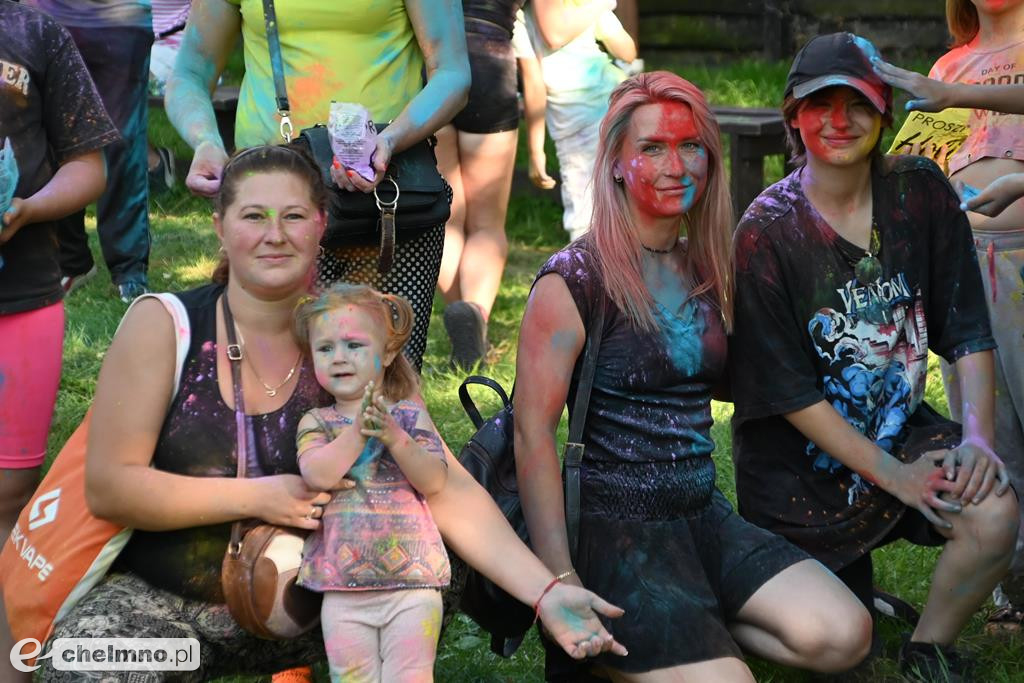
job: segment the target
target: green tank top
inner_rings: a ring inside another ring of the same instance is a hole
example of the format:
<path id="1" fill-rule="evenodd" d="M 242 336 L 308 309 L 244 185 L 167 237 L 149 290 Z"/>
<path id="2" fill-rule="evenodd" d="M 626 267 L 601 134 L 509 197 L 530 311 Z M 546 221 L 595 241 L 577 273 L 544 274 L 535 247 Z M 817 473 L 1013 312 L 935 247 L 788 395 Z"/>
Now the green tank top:
<path id="1" fill-rule="evenodd" d="M 331 101 L 359 103 L 368 108 L 375 123 L 386 123 L 395 118 L 422 87 L 423 59 L 403 0 L 339 0 L 328 2 L 321 0 L 277 0 L 275 4 L 292 122 L 296 133 L 303 128 L 326 122 Z M 275 102 L 275 92 L 266 37 L 262 0 L 228 0 L 241 8 L 246 73 L 241 86 L 235 132 L 236 145 L 241 148 L 281 141 Z"/>

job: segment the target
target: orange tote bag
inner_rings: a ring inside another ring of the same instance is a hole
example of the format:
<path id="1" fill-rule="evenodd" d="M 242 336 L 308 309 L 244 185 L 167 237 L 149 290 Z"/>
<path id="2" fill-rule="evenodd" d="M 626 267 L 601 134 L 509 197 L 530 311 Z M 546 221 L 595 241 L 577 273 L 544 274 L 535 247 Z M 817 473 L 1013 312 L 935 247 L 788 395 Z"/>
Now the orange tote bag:
<path id="1" fill-rule="evenodd" d="M 61 450 L 31 499 L 22 511 L 0 554 L 0 576 L 8 622 L 15 641 L 31 638 L 44 643 L 54 627 L 105 574 L 130 537 L 132 530 L 91 515 L 86 503 L 84 483 L 86 452 L 91 415 L 91 409 Z M 190 341 L 190 328 L 188 316 L 180 300 L 172 294 L 149 294 L 135 300 L 151 297 L 159 299 L 173 319 L 176 332 L 176 368 L 174 385 L 176 393 Z"/>

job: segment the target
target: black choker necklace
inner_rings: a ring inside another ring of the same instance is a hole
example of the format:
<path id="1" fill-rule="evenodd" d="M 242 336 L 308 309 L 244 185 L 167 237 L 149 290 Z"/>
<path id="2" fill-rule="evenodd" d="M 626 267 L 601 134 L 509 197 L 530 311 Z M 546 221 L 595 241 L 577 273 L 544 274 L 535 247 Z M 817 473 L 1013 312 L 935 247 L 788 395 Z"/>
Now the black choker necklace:
<path id="1" fill-rule="evenodd" d="M 678 241 L 670 247 L 666 249 L 658 249 L 649 247 L 641 242 L 641 247 L 646 251 L 651 253 L 660 254 L 667 254 L 672 252 L 675 248 L 676 244 L 678 244 Z"/>

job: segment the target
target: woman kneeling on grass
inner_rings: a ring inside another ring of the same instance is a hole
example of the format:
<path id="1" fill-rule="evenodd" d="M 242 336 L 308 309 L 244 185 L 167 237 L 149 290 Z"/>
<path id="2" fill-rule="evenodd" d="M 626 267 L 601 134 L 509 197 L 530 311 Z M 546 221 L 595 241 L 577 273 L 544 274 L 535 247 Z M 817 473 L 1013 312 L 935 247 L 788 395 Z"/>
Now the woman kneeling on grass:
<path id="1" fill-rule="evenodd" d="M 730 248 L 731 214 L 718 127 L 700 90 L 668 71 L 636 75 L 616 87 L 602 125 L 594 179 L 594 217 L 591 231 L 552 257 L 538 275 L 522 321 L 515 401 L 517 468 L 532 545 L 553 573 L 575 572 L 574 581 L 610 596 L 627 610 L 624 617 L 608 624 L 609 632 L 630 651 L 625 658 L 595 657 L 594 666 L 617 681 L 753 681 L 742 650 L 792 666 L 830 672 L 852 668 L 866 655 L 870 641 L 870 615 L 834 576 L 787 541 L 741 520 L 716 487 L 710 430 L 712 389 L 724 378 L 727 333 L 733 322 Z M 583 441 L 587 447 L 581 470 L 581 515 L 576 564 L 570 559 L 555 434 L 567 396 L 575 394 L 587 329 L 602 306 L 605 318 Z M 575 680 L 569 662 L 548 659 L 548 680 Z"/>
<path id="2" fill-rule="evenodd" d="M 871 68 L 878 54 L 869 42 L 847 32 L 814 38 L 797 56 L 788 77 L 783 107 L 791 146 L 803 166 L 761 194 L 742 217 L 736 236 L 736 326 L 731 352 L 735 407 L 733 444 L 740 512 L 749 520 L 787 537 L 833 569 L 869 608 L 872 602 L 872 550 L 900 538 L 921 545 L 946 545 L 933 572 L 929 597 L 917 626 L 900 651 L 901 669 L 918 680 L 964 680 L 968 666 L 949 647 L 1009 566 L 1017 530 L 1017 505 L 1003 464 L 993 451 L 993 343 L 979 269 L 967 217 L 959 208 L 960 201 L 935 163 L 920 157 L 884 156 L 879 151 L 880 128 L 892 120 L 892 94 Z M 950 429 L 944 442 L 917 459 L 901 454 L 914 425 L 948 428 L 923 402 L 929 349 L 957 367 L 964 419 L 962 439 Z"/>
<path id="3" fill-rule="evenodd" d="M 136 530 L 114 570 L 60 622 L 53 637 L 192 637 L 201 642 L 201 668 L 178 680 L 203 681 L 229 674 L 270 673 L 325 658 L 320 629 L 290 641 L 265 641 L 242 630 L 229 615 L 222 592 L 220 571 L 233 520 L 250 518 L 310 530 L 318 529 L 328 493 L 309 487 L 298 473 L 295 433 L 301 417 L 308 409 L 331 403 L 292 334 L 293 310 L 310 285 L 323 229 L 325 189 L 318 170 L 308 155 L 288 147 L 257 147 L 241 153 L 226 165 L 213 219 L 225 255 L 212 284 L 180 294 L 191 324 L 191 344 L 177 395 L 172 400 L 176 337 L 170 317 L 159 302 L 140 297 L 113 339 L 97 385 L 87 458 L 86 493 L 93 514 Z M 586 590 L 553 581 L 553 576 L 518 539 L 490 499 L 455 460 L 451 458 L 444 488 L 426 496 L 432 515 L 453 550 L 525 603 L 539 602 L 539 617 L 576 658 L 621 649 L 596 618 L 595 610 L 612 617 L 622 613 Z M 236 431 L 226 333 L 219 303 L 226 296 L 244 348 L 242 367 L 243 396 L 256 446 L 249 479 L 236 479 Z M 160 680 L 157 674 L 58 671 L 47 665 L 42 670 L 44 680 Z"/>

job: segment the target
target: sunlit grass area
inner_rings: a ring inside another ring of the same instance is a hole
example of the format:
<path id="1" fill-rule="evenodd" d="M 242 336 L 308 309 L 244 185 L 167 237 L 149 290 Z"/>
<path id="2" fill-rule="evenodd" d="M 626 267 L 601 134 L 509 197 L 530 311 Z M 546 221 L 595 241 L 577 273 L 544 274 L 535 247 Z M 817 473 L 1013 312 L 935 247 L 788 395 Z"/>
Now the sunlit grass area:
<path id="1" fill-rule="evenodd" d="M 484 371 L 511 390 L 514 374 L 518 326 L 534 274 L 545 260 L 566 242 L 555 192 L 543 197 L 518 192 L 511 202 L 507 225 L 511 246 L 509 262 L 490 322 L 490 338 L 494 348 Z M 67 300 L 68 321 L 61 389 L 50 442 L 51 458 L 81 419 L 90 403 L 103 356 L 125 307 L 115 296 L 105 271 Z M 210 220 L 211 204 L 191 196 L 179 185 L 174 191 L 151 200 L 153 245 L 150 267 L 150 285 L 157 290 L 182 290 L 206 283 L 216 261 L 217 243 Z M 539 681 L 543 679 L 543 654 L 535 635 L 531 635 L 519 653 L 505 661 L 488 652 L 488 637 L 463 617 L 457 617 L 444 636 L 438 655 L 436 677 L 438 681 Z M 778 107 L 788 63 L 745 62 L 714 68 L 665 65 L 675 69 L 705 89 L 714 104 L 755 107 Z M 440 318 L 440 298 L 436 299 L 424 365 L 424 396 L 436 424 L 453 451 L 457 452 L 474 431 L 456 395 L 463 377 L 448 368 L 449 347 Z M 876 583 L 920 607 L 925 598 L 936 550 L 915 548 L 901 542 L 876 554 Z M 980 663 L 979 681 L 1003 682 L 1023 680 L 1024 650 L 1018 641 L 997 641 L 982 634 L 984 615 L 975 616 L 960 643 Z M 729 424 L 731 404 L 714 404 L 718 486 L 734 500 Z M 893 658 L 905 625 L 883 619 L 884 657 L 876 662 L 862 680 L 879 681 L 898 680 Z M 179 160 L 178 178 L 183 177 L 190 153 L 166 122 L 162 112 L 154 111 L 150 128 L 153 142 L 173 149 Z M 803 673 L 752 660 L 756 677 L 763 681 L 809 681 Z M 937 408 L 947 410 L 935 359 L 929 373 L 928 398 Z M 769 182 L 782 176 L 782 159 L 778 156 L 767 163 L 766 176 Z M 486 390 L 480 391 L 478 403 L 486 414 L 497 408 L 497 400 Z M 98 263 L 102 263 L 92 221 L 90 237 Z M 237 683 L 268 679 L 238 677 Z M 551 165 L 557 164 L 553 151 L 547 156 Z M 326 680 L 321 666 L 317 679 Z M 922 70 L 927 64 L 909 65 Z"/>

